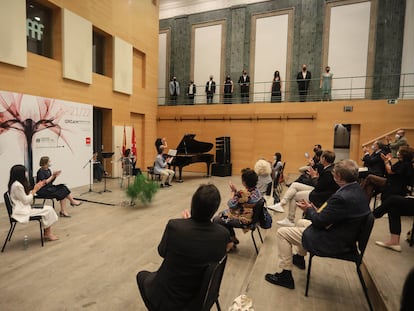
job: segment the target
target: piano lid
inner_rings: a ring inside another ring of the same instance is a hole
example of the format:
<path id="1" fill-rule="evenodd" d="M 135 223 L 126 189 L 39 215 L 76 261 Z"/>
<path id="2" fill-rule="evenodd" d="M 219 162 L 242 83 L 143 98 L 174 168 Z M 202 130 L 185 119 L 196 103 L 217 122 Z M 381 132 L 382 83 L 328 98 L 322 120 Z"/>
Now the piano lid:
<path id="1" fill-rule="evenodd" d="M 205 142 L 201 142 L 194 139 L 195 135 L 196 134 L 185 134 L 184 136 L 178 145 L 176 149 L 177 149 L 177 153 L 182 154 L 191 154 L 204 153 L 209 151 L 213 148 L 213 144 L 211 143 Z"/>

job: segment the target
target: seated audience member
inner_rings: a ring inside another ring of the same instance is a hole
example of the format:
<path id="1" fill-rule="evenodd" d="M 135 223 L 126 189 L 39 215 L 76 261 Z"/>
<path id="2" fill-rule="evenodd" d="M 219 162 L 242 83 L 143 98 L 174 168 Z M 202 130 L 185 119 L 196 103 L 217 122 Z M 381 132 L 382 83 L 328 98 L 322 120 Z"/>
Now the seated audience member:
<path id="1" fill-rule="evenodd" d="M 258 177 L 254 170 L 247 168 L 242 170 L 242 183 L 245 189 L 239 190 L 230 181 L 230 188 L 232 192 L 232 196 L 229 200 L 227 204 L 229 208 L 219 213 L 219 216 L 214 217 L 213 222 L 220 224 L 226 227 L 230 233 L 231 241 L 236 245 L 240 243 L 236 236 L 234 228 L 246 228 L 246 226 L 250 225 L 252 220 L 254 207 L 258 201 L 262 198 L 261 193 L 257 187 Z"/>
<path id="2" fill-rule="evenodd" d="M 384 154 L 383 150 L 384 146 L 381 142 L 377 141 L 372 144 L 372 152 L 370 155 L 368 147 L 365 146 L 363 147 L 364 155 L 362 159 L 364 165 L 368 170 L 359 174 L 360 178 L 366 178 L 369 174 L 373 174 L 379 176 L 384 176 L 385 172 L 385 167 L 383 159 L 381 158 L 381 154 Z"/>
<path id="3" fill-rule="evenodd" d="M 408 148 L 408 143 L 406 138 L 405 136 L 405 132 L 403 129 L 399 129 L 395 135 L 395 139 L 392 143 L 391 139 L 392 140 L 389 136 L 386 136 L 386 139 L 388 143 L 388 146 L 390 149 L 393 157 L 395 158 L 397 157 L 397 153 L 400 147 L 403 146 L 407 146 Z"/>
<path id="4" fill-rule="evenodd" d="M 186 219 L 173 219 L 168 222 L 158 248 L 159 255 L 164 258 L 162 263 L 157 272 L 140 271 L 136 276 L 137 284 L 143 300 L 148 310 L 161 311 L 183 310 L 195 296 L 199 289 L 205 268 L 211 262 L 217 262 L 225 255 L 230 239 L 228 231 L 223 227 L 211 222 L 212 217 L 219 207 L 221 198 L 218 190 L 213 184 L 207 184 L 199 187 L 193 195 L 191 203 L 191 217 Z"/>
<path id="5" fill-rule="evenodd" d="M 372 174 L 367 176 L 363 181 L 361 185 L 368 198 L 372 198 L 374 191 L 382 193 L 382 200 L 384 200 L 391 195 L 398 195 L 405 196 L 407 193 L 407 186 L 411 183 L 413 174 L 414 174 L 412 162 L 413 156 L 413 149 L 412 149 L 403 145 L 397 153 L 398 160 L 395 164 L 391 164 L 391 154 L 381 155 L 381 157 L 384 163 L 387 177 L 376 176 Z"/>
<path id="6" fill-rule="evenodd" d="M 383 247 L 396 251 L 401 252 L 400 240 L 401 228 L 401 216 L 414 216 L 414 197 L 407 197 L 396 195 L 391 195 L 385 199 L 380 206 L 373 210 L 373 214 L 376 218 L 380 218 L 388 212 L 388 216 L 389 230 L 391 235 L 389 240 L 385 242 L 377 241 L 376 242 L 377 245 Z"/>
<path id="7" fill-rule="evenodd" d="M 276 152 L 274 155 L 274 160 L 272 163 L 272 173 L 273 179 L 276 178 L 277 173 L 280 172 L 283 167 L 282 156 L 280 152 Z"/>
<path id="8" fill-rule="evenodd" d="M 167 162 L 169 158 L 165 159 L 164 160 L 163 153 L 163 147 L 159 147 L 158 154 L 155 160 L 154 165 L 154 173 L 156 174 L 160 174 L 161 179 L 161 183 L 160 186 L 163 187 L 168 187 L 172 186 L 172 180 L 175 174 L 176 173 L 172 170 L 167 168 Z"/>
<path id="9" fill-rule="evenodd" d="M 321 253 L 334 256 L 349 251 L 355 247 L 355 237 L 358 233 L 360 229 L 361 223 L 370 212 L 369 203 L 365 195 L 360 186 L 357 182 L 358 178 L 358 166 L 353 160 L 342 160 L 335 164 L 333 171 L 334 179 L 340 187 L 319 210 L 310 202 L 302 201 L 297 203 L 298 207 L 304 211 L 306 219 L 302 219 L 298 222 L 296 227 L 283 227 L 278 229 L 277 234 L 279 253 L 279 266 L 282 270 L 280 273 L 266 274 L 265 278 L 268 282 L 291 289 L 295 287 L 292 272 L 293 264 L 301 269 L 305 269 L 305 262 L 304 257 L 308 250 L 316 254 Z M 297 247 L 298 253 L 293 256 L 292 249 L 293 245 Z"/>
<path id="10" fill-rule="evenodd" d="M 272 180 L 271 176 L 272 170 L 270 162 L 264 159 L 259 159 L 255 164 L 254 170 L 258 176 L 258 178 L 257 187 L 262 195 L 270 195 L 271 191 L 272 184 Z"/>
<path id="11" fill-rule="evenodd" d="M 61 174 L 61 170 L 54 171 L 53 174 L 50 169 L 51 163 L 48 156 L 42 156 L 39 163 L 40 167 L 37 173 L 37 181 L 45 181 L 45 186 L 38 190 L 38 195 L 44 197 L 56 199 L 60 202 L 60 210 L 59 215 L 62 217 L 71 217 L 66 210 L 66 199 L 70 201 L 71 206 L 77 206 L 81 205 L 81 202 L 74 199 L 69 189 L 63 184 L 54 185 L 53 183 L 56 178 Z"/>
<path id="12" fill-rule="evenodd" d="M 45 181 L 38 181 L 34 186 L 32 190 L 29 189 L 29 183 L 27 177 L 27 169 L 22 165 L 14 165 L 10 171 L 10 176 L 8 186 L 8 191 L 10 196 L 12 207 L 12 217 L 17 221 L 23 223 L 28 223 L 31 216 L 41 216 L 44 229 L 44 239 L 50 241 L 58 240 L 58 237 L 52 233 L 51 227 L 58 219 L 58 217 L 52 206 L 44 205 L 43 208 L 32 208 L 31 205 L 34 195 L 45 185 Z"/>
<path id="13" fill-rule="evenodd" d="M 309 168 L 313 168 L 315 170 L 320 174 L 324 166 L 320 163 L 320 159 L 323 153 L 324 152 L 320 149 L 316 147 L 321 145 L 315 145 L 314 149 L 315 153 L 312 159 L 310 159 L 307 165 L 300 168 L 299 167 L 299 172 L 302 174 L 294 181 L 301 183 L 312 186 L 312 178 L 309 174 L 308 172 Z"/>
<path id="14" fill-rule="evenodd" d="M 324 151 L 321 157 L 321 164 L 324 166 L 320 176 L 316 170 L 309 168 L 309 175 L 311 176 L 312 186 L 296 182 L 291 184 L 280 203 L 268 207 L 269 209 L 277 211 L 284 211 L 285 206 L 289 206 L 288 217 L 280 221 L 277 221 L 278 224 L 284 226 L 295 226 L 296 202 L 304 200 L 312 202 L 318 209 L 338 188 L 338 184 L 334 181 L 332 174 L 333 165 L 336 156 L 334 152 L 330 151 Z"/>
<path id="15" fill-rule="evenodd" d="M 410 311 L 414 310 L 414 294 L 413 296 L 414 288 L 414 267 L 408 274 L 404 283 L 401 299 L 400 311 Z"/>

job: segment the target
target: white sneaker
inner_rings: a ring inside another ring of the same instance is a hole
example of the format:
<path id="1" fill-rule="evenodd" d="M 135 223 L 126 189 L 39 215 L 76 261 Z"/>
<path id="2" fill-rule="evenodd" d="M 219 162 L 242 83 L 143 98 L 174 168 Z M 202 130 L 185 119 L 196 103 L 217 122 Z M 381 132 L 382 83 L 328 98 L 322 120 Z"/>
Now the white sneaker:
<path id="1" fill-rule="evenodd" d="M 296 226 L 295 225 L 295 223 L 291 221 L 287 218 L 283 218 L 285 219 L 275 222 L 281 226 L 292 227 Z"/>
<path id="2" fill-rule="evenodd" d="M 282 207 L 281 203 L 277 203 L 277 204 L 269 206 L 267 208 L 273 211 L 277 212 L 282 213 L 284 212 L 284 208 Z"/>

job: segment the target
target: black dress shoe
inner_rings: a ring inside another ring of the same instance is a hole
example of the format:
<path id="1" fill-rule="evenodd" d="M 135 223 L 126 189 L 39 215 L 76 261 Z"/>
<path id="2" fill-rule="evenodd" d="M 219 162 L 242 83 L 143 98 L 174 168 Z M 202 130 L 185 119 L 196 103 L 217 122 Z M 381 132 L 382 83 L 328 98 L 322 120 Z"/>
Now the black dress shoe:
<path id="1" fill-rule="evenodd" d="M 286 270 L 283 270 L 282 273 L 268 274 L 265 275 L 265 280 L 273 284 L 285 287 L 290 289 L 294 289 L 295 287 L 293 278 L 290 271 Z"/>
<path id="2" fill-rule="evenodd" d="M 168 183 L 165 183 L 166 188 L 167 187 L 171 187 L 172 185 Z"/>
<path id="3" fill-rule="evenodd" d="M 300 269 L 303 270 L 306 268 L 305 260 L 304 257 L 297 254 L 296 254 L 292 256 L 293 261 L 293 265 L 294 265 Z"/>

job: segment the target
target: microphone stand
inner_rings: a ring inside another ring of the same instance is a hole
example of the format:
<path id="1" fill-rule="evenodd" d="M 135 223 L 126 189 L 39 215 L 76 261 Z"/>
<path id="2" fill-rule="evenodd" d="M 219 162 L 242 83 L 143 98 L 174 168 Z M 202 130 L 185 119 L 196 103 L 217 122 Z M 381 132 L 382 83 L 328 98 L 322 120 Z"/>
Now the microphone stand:
<path id="1" fill-rule="evenodd" d="M 97 193 L 101 193 L 92 190 L 92 167 L 91 163 L 94 156 L 93 154 L 92 156 L 85 164 L 82 168 L 84 169 L 89 163 L 89 190 L 85 192 L 80 194 L 81 195 L 82 195 L 93 192 Z"/>

